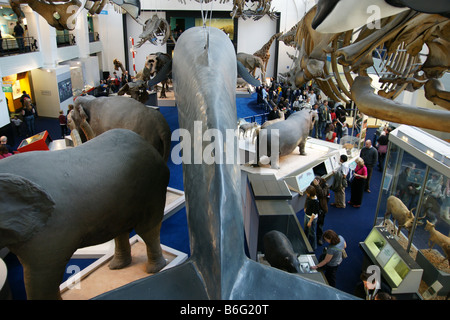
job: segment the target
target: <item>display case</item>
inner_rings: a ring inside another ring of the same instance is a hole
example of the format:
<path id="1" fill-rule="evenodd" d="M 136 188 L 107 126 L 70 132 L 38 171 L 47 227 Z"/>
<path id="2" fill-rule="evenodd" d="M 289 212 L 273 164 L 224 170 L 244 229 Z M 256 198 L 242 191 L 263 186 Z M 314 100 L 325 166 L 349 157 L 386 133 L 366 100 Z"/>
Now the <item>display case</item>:
<path id="1" fill-rule="evenodd" d="M 376 212 L 374 226 L 385 226 L 390 233 L 394 234 L 393 218 L 389 215 L 385 217 L 387 206 L 387 200 L 390 196 L 394 196 L 401 201 L 412 214 L 410 231 L 402 227 L 399 235 L 393 235 L 395 239 L 401 246 L 424 270 L 420 293 L 425 291 L 437 282 L 440 289 L 437 295 L 446 296 L 450 291 L 450 270 L 445 247 L 443 242 L 432 245 L 429 240 L 431 236 L 437 235 L 444 240 L 450 241 L 450 218 L 449 214 L 450 198 L 450 144 L 426 132 L 414 127 L 402 125 L 389 134 L 389 142 Z M 396 223 L 395 230 L 399 227 Z"/>
<path id="2" fill-rule="evenodd" d="M 23 140 L 20 144 L 17 149 L 18 152 L 23 153 L 21 152 L 37 151 L 41 150 L 48 151 L 49 149 L 50 142 L 52 142 L 52 140 L 50 136 L 47 131 L 44 131 L 37 134 L 27 138 Z"/>
<path id="3" fill-rule="evenodd" d="M 374 227 L 365 240 L 361 245 L 362 248 L 373 263 L 379 266 L 383 277 L 392 290 L 392 294 L 411 293 L 418 292 L 423 272 L 423 270 L 406 252 L 399 244 L 386 228 L 382 227 Z"/>

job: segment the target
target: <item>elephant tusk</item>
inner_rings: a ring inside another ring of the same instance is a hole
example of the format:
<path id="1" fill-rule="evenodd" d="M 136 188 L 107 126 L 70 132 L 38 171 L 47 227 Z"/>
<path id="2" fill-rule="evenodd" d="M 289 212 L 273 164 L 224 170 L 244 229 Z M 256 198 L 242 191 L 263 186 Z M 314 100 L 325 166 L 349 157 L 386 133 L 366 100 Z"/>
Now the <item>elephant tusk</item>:
<path id="1" fill-rule="evenodd" d="M 73 128 L 75 129 L 71 129 L 71 133 L 70 133 L 74 146 L 74 147 L 78 146 L 82 144 L 82 140 L 80 135 L 77 129 Z"/>
<path id="2" fill-rule="evenodd" d="M 91 140 L 92 139 L 96 136 L 92 128 L 86 120 L 84 120 L 81 124 L 80 126 L 82 130 L 85 135 L 87 140 Z"/>
<path id="3" fill-rule="evenodd" d="M 367 115 L 380 119 L 439 131 L 450 132 L 450 128 L 448 124 L 450 121 L 450 112 L 443 110 L 437 110 L 420 107 L 416 107 L 387 99 L 375 94 L 371 84 L 371 78 L 367 76 L 357 76 L 354 81 L 351 88 L 352 98 L 360 111 Z"/>

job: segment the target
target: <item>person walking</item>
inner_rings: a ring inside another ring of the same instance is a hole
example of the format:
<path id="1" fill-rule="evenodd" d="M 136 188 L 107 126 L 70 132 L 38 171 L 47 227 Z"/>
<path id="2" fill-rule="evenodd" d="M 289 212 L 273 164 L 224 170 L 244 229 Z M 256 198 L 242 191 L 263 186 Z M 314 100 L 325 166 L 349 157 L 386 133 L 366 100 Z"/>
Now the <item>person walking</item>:
<path id="1" fill-rule="evenodd" d="M 358 209 L 361 205 L 364 192 L 365 181 L 367 178 L 367 169 L 362 158 L 358 157 L 355 161 L 357 165 L 354 171 L 354 176 L 351 183 L 351 200 L 347 203 Z"/>
<path id="2" fill-rule="evenodd" d="M 378 153 L 377 149 L 372 146 L 372 143 L 370 139 L 369 139 L 365 141 L 365 147 L 362 148 L 360 153 L 360 157 L 364 160 L 364 163 L 367 169 L 367 177 L 365 181 L 364 190 L 369 193 L 371 192 L 370 187 L 370 182 L 374 166 L 378 165 Z"/>

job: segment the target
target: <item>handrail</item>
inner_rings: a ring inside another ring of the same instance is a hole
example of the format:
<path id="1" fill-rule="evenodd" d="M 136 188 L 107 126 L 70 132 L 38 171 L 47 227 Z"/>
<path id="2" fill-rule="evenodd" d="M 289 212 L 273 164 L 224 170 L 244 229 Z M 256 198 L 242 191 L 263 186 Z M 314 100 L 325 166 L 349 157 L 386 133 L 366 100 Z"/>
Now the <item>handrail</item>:
<path id="1" fill-rule="evenodd" d="M 32 37 L 18 37 L 14 38 L 0 38 L 0 55 L 4 56 L 5 55 L 9 55 L 13 54 L 33 52 L 38 50 L 37 40 Z"/>
<path id="2" fill-rule="evenodd" d="M 72 34 L 64 34 L 62 35 L 57 35 L 56 37 L 57 43 L 57 47 L 61 47 L 68 46 L 76 45 L 76 40 L 74 35 Z"/>

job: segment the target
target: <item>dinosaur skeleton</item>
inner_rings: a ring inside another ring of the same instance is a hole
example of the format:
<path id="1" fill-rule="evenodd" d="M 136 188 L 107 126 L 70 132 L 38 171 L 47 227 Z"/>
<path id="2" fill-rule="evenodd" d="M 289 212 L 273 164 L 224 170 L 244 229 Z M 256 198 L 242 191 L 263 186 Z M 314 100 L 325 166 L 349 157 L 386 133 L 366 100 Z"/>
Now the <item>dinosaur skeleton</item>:
<path id="1" fill-rule="evenodd" d="M 26 4 L 33 10 L 43 17 L 49 24 L 59 30 L 74 30 L 77 16 L 83 9 L 87 9 L 90 14 L 99 14 L 107 3 L 112 3 L 116 11 L 128 13 L 132 18 L 136 20 L 140 13 L 140 0 L 53 0 L 9 0 L 12 9 L 20 21 L 23 14 L 20 8 L 20 4 Z"/>
<path id="2" fill-rule="evenodd" d="M 336 101 L 348 102 L 353 100 L 361 112 L 377 118 L 439 131 L 450 132 L 449 122 L 450 118 L 450 93 L 445 91 L 439 79 L 445 74 L 450 66 L 450 20 L 442 15 L 421 13 L 411 10 L 407 10 L 396 15 L 382 19 L 380 23 L 381 28 L 375 29 L 364 26 L 358 30 L 338 33 L 319 33 L 310 26 L 316 12 L 316 7 L 313 7 L 296 26 L 295 40 L 286 37 L 285 44 L 298 48 L 298 53 L 294 60 L 294 66 L 291 71 L 281 75 L 290 84 L 299 87 L 310 80 L 314 80 L 325 95 Z M 405 91 L 413 91 L 423 87 L 426 98 L 442 108 L 434 109 L 418 107 L 392 101 Z M 379 78 L 379 87 L 376 94 L 367 70 L 373 67 Z M 380 60 L 379 66 L 374 65 L 374 57 Z M 423 55 L 425 45 L 428 49 L 428 53 Z M 329 56 L 330 62 L 326 63 Z"/>

